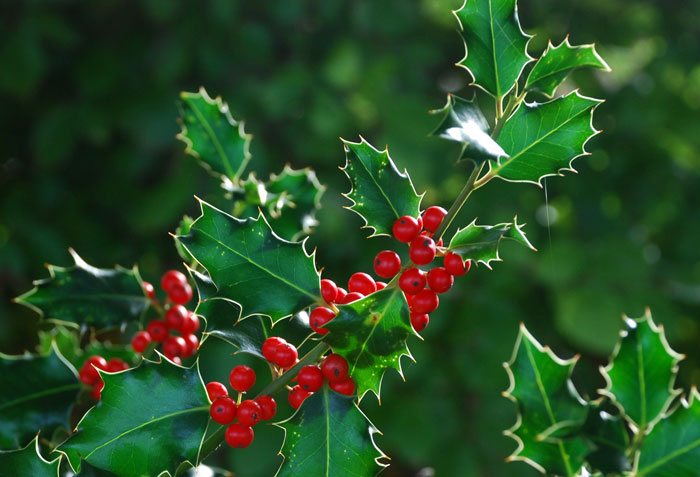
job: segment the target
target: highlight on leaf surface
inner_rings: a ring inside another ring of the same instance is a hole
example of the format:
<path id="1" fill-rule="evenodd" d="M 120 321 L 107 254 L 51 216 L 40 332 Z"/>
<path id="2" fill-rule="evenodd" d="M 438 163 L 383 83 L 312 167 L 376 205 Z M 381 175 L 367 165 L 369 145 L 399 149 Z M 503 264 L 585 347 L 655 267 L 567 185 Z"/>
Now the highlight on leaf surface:
<path id="1" fill-rule="evenodd" d="M 480 263 L 491 269 L 492 261 L 501 261 L 499 254 L 499 248 L 502 240 L 509 240 L 520 244 L 532 250 L 536 250 L 527 238 L 522 228 L 524 224 L 518 224 L 516 216 L 512 223 L 503 223 L 495 225 L 477 225 L 475 220 L 467 226 L 456 231 L 449 243 L 448 250 L 457 253 L 465 259 L 471 259 L 476 263 Z"/>
<path id="2" fill-rule="evenodd" d="M 37 477 L 58 477 L 61 457 L 48 461 L 42 457 L 39 447 L 39 438 L 37 435 L 31 442 L 21 449 L 6 451 L 0 450 L 0 470 L 3 475 L 18 477 L 26 476 Z"/>

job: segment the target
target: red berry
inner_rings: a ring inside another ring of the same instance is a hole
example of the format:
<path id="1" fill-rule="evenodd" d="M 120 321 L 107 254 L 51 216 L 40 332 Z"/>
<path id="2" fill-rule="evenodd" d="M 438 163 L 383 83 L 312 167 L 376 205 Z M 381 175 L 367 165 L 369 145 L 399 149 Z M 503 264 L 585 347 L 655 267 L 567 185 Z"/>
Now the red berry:
<path id="1" fill-rule="evenodd" d="M 172 329 L 178 330 L 182 327 L 183 320 L 187 318 L 189 312 L 184 306 L 180 305 L 174 305 L 167 310 L 165 314 L 165 321 L 167 328 Z"/>
<path id="2" fill-rule="evenodd" d="M 404 296 L 409 307 L 409 309 L 411 305 L 414 297 L 416 296 L 404 293 Z"/>
<path id="3" fill-rule="evenodd" d="M 305 390 L 298 385 L 293 387 L 288 396 L 288 400 L 290 404 L 294 409 L 298 409 L 304 401 L 306 399 L 312 394 Z"/>
<path id="4" fill-rule="evenodd" d="M 161 287 L 168 295 L 175 286 L 180 285 L 187 283 L 187 279 L 185 275 L 179 271 L 175 270 L 169 270 L 162 275 L 161 282 Z"/>
<path id="5" fill-rule="evenodd" d="M 445 293 L 451 288 L 454 282 L 454 277 L 445 268 L 437 267 L 430 270 L 427 274 L 427 283 L 430 288 L 437 293 Z"/>
<path id="6" fill-rule="evenodd" d="M 338 288 L 335 283 L 331 280 L 327 279 L 322 279 L 320 283 L 321 283 L 321 293 L 324 300 L 328 303 L 333 303 L 336 301 L 338 293 Z"/>
<path id="7" fill-rule="evenodd" d="M 447 213 L 447 212 L 444 208 L 437 206 L 431 206 L 424 211 L 422 215 L 423 222 L 425 230 L 434 233 L 439 227 Z"/>
<path id="8" fill-rule="evenodd" d="M 402 291 L 408 295 L 415 295 L 426 287 L 426 278 L 424 273 L 417 268 L 413 267 L 406 270 L 402 273 L 399 279 L 399 285 Z"/>
<path id="9" fill-rule="evenodd" d="M 444 257 L 444 267 L 448 272 L 454 276 L 461 276 L 467 273 L 471 264 L 469 260 L 465 263 L 461 257 L 457 254 L 453 252 L 448 252 Z"/>
<path id="10" fill-rule="evenodd" d="M 206 384 L 206 390 L 210 401 L 215 401 L 219 397 L 224 396 L 228 396 L 228 391 L 225 385 L 219 382 L 214 381 Z"/>
<path id="11" fill-rule="evenodd" d="M 386 282 L 378 281 L 376 283 L 377 291 L 379 291 L 385 288 L 386 288 L 387 284 Z"/>
<path id="12" fill-rule="evenodd" d="M 439 300 L 437 294 L 433 291 L 425 288 L 414 297 L 411 306 L 411 311 L 415 313 L 426 314 L 433 312 L 439 305 Z"/>
<path id="13" fill-rule="evenodd" d="M 412 262 L 418 265 L 427 265 L 434 260 L 436 253 L 436 248 L 435 243 L 432 238 L 425 236 L 419 236 L 411 242 L 409 250 L 409 256 Z"/>
<path id="14" fill-rule="evenodd" d="M 235 390 L 241 392 L 246 392 L 256 383 L 256 372 L 251 368 L 244 365 L 239 365 L 234 367 L 230 373 L 229 379 L 231 387 Z"/>
<path id="15" fill-rule="evenodd" d="M 138 331 L 134 336 L 131 341 L 132 348 L 138 353 L 143 353 L 152 341 L 150 334 L 146 331 Z"/>
<path id="16" fill-rule="evenodd" d="M 336 303 L 340 303 L 348 293 L 344 288 L 340 287 L 338 287 L 338 290 L 336 298 Z"/>
<path id="17" fill-rule="evenodd" d="M 179 330 L 183 334 L 192 334 L 196 332 L 200 327 L 200 322 L 199 318 L 196 314 L 192 312 L 188 312 L 187 316 L 183 319 Z"/>
<path id="18" fill-rule="evenodd" d="M 162 347 L 162 352 L 167 358 L 172 360 L 173 358 L 182 356 L 187 347 L 187 344 L 184 339 L 180 336 L 170 336 L 163 342 Z"/>
<path id="19" fill-rule="evenodd" d="M 282 344 L 286 344 L 285 340 L 279 337 L 270 337 L 265 340 L 262 347 L 262 353 L 265 358 L 270 362 L 275 363 L 275 352 L 277 347 Z"/>
<path id="20" fill-rule="evenodd" d="M 226 429 L 225 436 L 225 440 L 230 447 L 237 448 L 245 448 L 249 446 L 254 439 L 254 432 L 251 427 L 247 427 L 237 423 L 231 425 Z"/>
<path id="21" fill-rule="evenodd" d="M 157 320 L 153 320 L 148 324 L 146 329 L 150 336 L 153 341 L 160 342 L 164 341 L 169 335 L 168 329 L 164 321 Z"/>
<path id="22" fill-rule="evenodd" d="M 345 358 L 337 354 L 331 354 L 326 357 L 322 363 L 320 368 L 324 378 L 330 382 L 340 381 L 348 377 L 349 370 L 349 366 Z"/>
<path id="23" fill-rule="evenodd" d="M 349 292 L 356 292 L 361 294 L 365 296 L 375 292 L 376 290 L 376 284 L 374 279 L 369 275 L 362 272 L 358 272 L 353 274 L 350 278 L 348 282 L 348 288 Z"/>
<path id="24" fill-rule="evenodd" d="M 275 399 L 268 395 L 262 395 L 254 399 L 256 403 L 257 402 L 261 410 L 260 414 L 261 420 L 270 420 L 276 415 L 277 411 L 277 405 Z"/>
<path id="25" fill-rule="evenodd" d="M 107 362 L 102 356 L 91 356 L 83 365 L 79 373 L 80 381 L 88 385 L 94 385 L 101 380 L 98 369 L 105 370 L 107 369 Z"/>
<path id="26" fill-rule="evenodd" d="M 340 299 L 336 302 L 339 304 L 348 304 L 361 299 L 364 298 L 364 295 L 360 293 L 356 292 L 351 292 L 346 295 L 341 299 Z"/>
<path id="27" fill-rule="evenodd" d="M 312 365 L 308 365 L 300 368 L 297 378 L 298 385 L 308 392 L 316 392 L 323 386 L 324 378 L 322 371 L 318 366 Z"/>
<path id="28" fill-rule="evenodd" d="M 429 323 L 429 314 L 413 313 L 413 311 L 410 315 L 410 320 L 413 327 L 416 332 L 421 332 L 426 328 Z"/>
<path id="29" fill-rule="evenodd" d="M 193 334 L 186 334 L 182 336 L 186 343 L 186 347 L 181 357 L 187 358 L 191 357 L 197 350 L 199 346 L 199 340 L 197 336 Z"/>
<path id="30" fill-rule="evenodd" d="M 253 400 L 245 400 L 238 405 L 237 414 L 237 418 L 239 423 L 245 426 L 251 427 L 257 424 L 261 420 L 262 412 L 259 404 Z"/>
<path id="31" fill-rule="evenodd" d="M 377 254 L 374 261 L 374 270 L 377 275 L 383 278 L 387 278 L 388 279 L 393 277 L 401 270 L 401 261 L 400 257 L 396 252 L 389 250 L 384 250 Z"/>
<path id="32" fill-rule="evenodd" d="M 153 299 L 155 298 L 155 290 L 153 285 L 149 282 L 143 281 L 142 283 L 142 287 L 144 292 L 148 298 Z"/>
<path id="33" fill-rule="evenodd" d="M 91 391 L 91 396 L 94 400 L 99 401 L 101 398 L 101 393 L 103 390 L 105 386 L 104 381 L 100 378 L 99 377 L 99 381 L 95 383 Z"/>
<path id="34" fill-rule="evenodd" d="M 169 358 L 174 364 L 178 365 L 182 365 L 182 361 L 181 357 L 177 356 L 171 358 Z"/>
<path id="35" fill-rule="evenodd" d="M 347 377 L 344 379 L 329 383 L 329 387 L 333 390 L 341 394 L 348 396 L 352 396 L 355 392 L 356 386 L 354 381 L 351 377 Z"/>
<path id="36" fill-rule="evenodd" d="M 321 327 L 329 322 L 336 316 L 334 312 L 330 309 L 325 307 L 318 307 L 311 311 L 309 321 L 311 329 L 317 333 L 324 335 L 330 331 Z"/>
<path id="37" fill-rule="evenodd" d="M 118 372 L 123 371 L 129 369 L 129 365 L 126 362 L 119 358 L 111 358 L 107 363 L 106 370 L 109 372 Z"/>
<path id="38" fill-rule="evenodd" d="M 273 363 L 284 369 L 290 368 L 296 363 L 298 358 L 298 354 L 297 350 L 294 346 L 290 344 L 285 342 L 285 343 L 278 345 L 275 350 Z"/>
<path id="39" fill-rule="evenodd" d="M 210 417 L 216 422 L 223 425 L 230 424 L 235 419 L 237 412 L 237 405 L 229 396 L 218 396 L 213 402 L 210 407 Z"/>
<path id="40" fill-rule="evenodd" d="M 187 303 L 191 300 L 193 296 L 193 292 L 191 286 L 187 283 L 174 285 L 168 293 L 168 296 L 172 302 L 178 304 L 183 305 Z"/>
<path id="41" fill-rule="evenodd" d="M 402 216 L 395 221 L 392 228 L 393 235 L 399 242 L 407 243 L 413 240 L 420 232 L 422 228 L 421 224 L 415 218 L 408 216 Z"/>

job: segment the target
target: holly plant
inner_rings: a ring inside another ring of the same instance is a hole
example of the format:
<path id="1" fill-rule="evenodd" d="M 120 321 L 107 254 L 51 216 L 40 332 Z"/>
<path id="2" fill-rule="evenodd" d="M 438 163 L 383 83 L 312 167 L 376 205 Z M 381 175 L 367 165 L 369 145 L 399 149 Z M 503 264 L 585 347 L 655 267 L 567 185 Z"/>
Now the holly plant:
<path id="1" fill-rule="evenodd" d="M 565 175 L 596 131 L 591 118 L 600 101 L 573 90 L 567 76 L 577 68 L 609 69 L 592 45 L 572 46 L 567 38 L 534 57 L 518 19 L 515 0 L 469 0 L 455 13 L 467 51 L 459 64 L 471 76 L 474 94 L 466 99 L 450 94 L 433 135 L 459 144 L 457 160 L 469 164 L 464 187 L 449 207 L 424 203 L 407 171 L 399 169 L 389 154 L 364 139 L 344 141 L 347 208 L 363 218 L 366 237 L 389 236 L 396 240 L 394 249 L 378 250 L 373 264 L 346 277 L 324 276 L 304 238 L 312 233 L 323 188 L 310 169 L 296 170 L 287 165 L 263 182 L 249 171 L 251 137 L 220 98 L 212 99 L 204 89 L 180 94 L 180 138 L 186 149 L 220 184 L 219 193 L 199 201 L 200 216 L 184 217 L 173 236 L 185 266 L 163 272 L 157 287 L 143 280 L 137 268 L 96 268 L 71 251 L 75 263 L 67 267 L 49 266 L 49 276 L 15 301 L 35 309 L 43 318 L 37 353 L 0 357 L 0 466 L 15 475 L 56 475 L 60 468 L 74 475 L 177 476 L 195 472 L 222 443 L 237 449 L 254 445 L 256 426 L 271 424 L 284 430 L 278 476 L 373 476 L 387 466 L 387 456 L 378 448 L 377 430 L 360 408 L 368 393 L 379 399 L 386 370 L 399 371 L 412 359 L 409 347 L 416 345 L 444 295 L 467 273 L 479 273 L 500 261 L 501 245 L 510 241 L 534 250 L 517 218 L 501 218 L 495 226 L 471 221 L 452 228 L 470 195 L 495 179 L 541 185 L 544 177 Z M 691 424 L 695 393 L 682 400 L 669 384 L 678 360 L 649 319 L 628 321 L 627 335 L 605 374 L 610 384 L 597 401 L 584 401 L 569 382 L 572 365 L 543 350 L 524 329 L 509 368 L 513 385 L 507 394 L 520 405 L 520 421 L 510 432 L 520 445 L 512 459 L 521 459 L 553 475 L 572 476 L 594 471 L 656 476 L 696 475 L 698 427 Z M 198 355 L 216 339 L 232 348 L 230 379 L 225 383 L 202 378 Z M 236 361 L 239 352 L 265 363 L 270 375 Z"/>

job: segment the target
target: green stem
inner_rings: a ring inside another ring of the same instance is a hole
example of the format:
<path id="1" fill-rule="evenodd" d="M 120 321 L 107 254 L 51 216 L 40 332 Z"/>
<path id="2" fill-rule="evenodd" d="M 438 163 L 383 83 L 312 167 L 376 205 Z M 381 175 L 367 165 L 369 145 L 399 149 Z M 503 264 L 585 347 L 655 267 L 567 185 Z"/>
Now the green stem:
<path id="1" fill-rule="evenodd" d="M 474 191 L 477 178 L 480 174 L 485 164 L 483 163 L 474 167 L 464 187 L 457 198 L 453 203 L 439 227 L 436 231 L 434 235 L 436 241 L 440 240 L 455 218 L 468 199 L 469 195 Z"/>

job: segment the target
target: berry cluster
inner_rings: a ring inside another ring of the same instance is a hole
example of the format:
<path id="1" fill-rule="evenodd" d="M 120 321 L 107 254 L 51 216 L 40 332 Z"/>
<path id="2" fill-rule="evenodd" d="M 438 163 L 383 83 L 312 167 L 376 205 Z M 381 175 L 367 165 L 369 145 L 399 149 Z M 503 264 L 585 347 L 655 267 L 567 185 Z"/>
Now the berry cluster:
<path id="1" fill-rule="evenodd" d="M 177 270 L 169 270 L 161 277 L 161 287 L 168 297 L 164 308 L 158 304 L 153 285 L 147 282 L 143 283 L 144 291 L 151 300 L 159 306 L 155 308 L 165 311 L 162 319 L 156 319 L 149 322 L 145 330 L 137 332 L 132 339 L 131 343 L 133 348 L 136 352 L 143 353 L 153 342 L 161 344 L 161 351 L 169 359 L 181 365 L 181 359 L 191 357 L 199 347 L 199 340 L 196 333 L 200 326 L 199 317 L 184 306 L 192 299 L 193 293 L 185 275 Z M 173 334 L 175 332 L 180 335 Z"/>
<path id="2" fill-rule="evenodd" d="M 80 381 L 91 388 L 90 396 L 96 401 L 100 400 L 101 394 L 104 387 L 104 382 L 98 371 L 101 370 L 112 373 L 122 371 L 129 369 L 129 365 L 124 361 L 118 358 L 113 358 L 108 361 L 104 357 L 97 355 L 92 356 L 84 363 L 79 372 L 79 377 Z"/>
<path id="3" fill-rule="evenodd" d="M 329 354 L 322 362 L 320 366 L 316 365 L 306 365 L 301 368 L 296 378 L 298 384 L 291 389 L 288 397 L 290 405 L 295 409 L 298 409 L 304 401 L 312 394 L 322 388 L 324 381 L 328 382 L 329 387 L 333 390 L 341 394 L 348 396 L 354 395 L 356 387 L 354 380 L 349 375 L 349 367 L 347 362 L 342 356 L 335 354 Z"/>
<path id="4" fill-rule="evenodd" d="M 243 395 L 256 383 L 256 375 L 253 369 L 244 365 L 238 365 L 231 370 L 229 377 L 231 388 L 238 392 L 238 399 L 234 400 L 229 395 L 227 387 L 219 382 L 211 382 L 206 385 L 207 392 L 211 402 L 210 411 L 211 418 L 217 423 L 228 426 L 225 433 L 225 440 L 229 446 L 236 448 L 244 448 L 249 446 L 254 438 L 253 426 L 260 422 L 272 419 L 277 411 L 277 406 L 273 397 L 266 395 L 261 395 L 254 399 L 241 400 Z"/>

